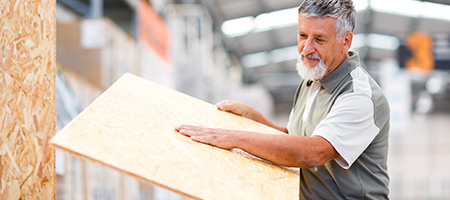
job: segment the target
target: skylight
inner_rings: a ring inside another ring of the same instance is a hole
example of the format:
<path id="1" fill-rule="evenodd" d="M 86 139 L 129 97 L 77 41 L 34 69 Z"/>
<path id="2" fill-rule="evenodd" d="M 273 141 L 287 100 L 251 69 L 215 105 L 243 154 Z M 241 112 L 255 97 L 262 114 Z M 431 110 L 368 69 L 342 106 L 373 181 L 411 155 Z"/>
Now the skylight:
<path id="1" fill-rule="evenodd" d="M 268 57 L 268 53 L 266 52 L 260 52 L 258 53 L 250 54 L 246 55 L 241 58 L 241 62 L 244 67 L 251 68 L 265 65 L 269 64 L 270 61 Z"/>
<path id="2" fill-rule="evenodd" d="M 418 1 L 416 0 L 370 0 L 370 5 L 368 0 L 354 0 L 355 9 L 358 13 L 369 8 L 377 12 L 393 14 L 419 18 L 419 17 L 450 21 L 450 6 L 436 3 Z M 261 14 L 254 18 L 250 16 L 225 21 L 222 25 L 222 30 L 225 35 L 229 37 L 235 37 L 245 35 L 254 32 L 258 32 L 267 31 L 280 28 L 297 25 L 298 16 L 297 15 L 297 7 Z"/>
<path id="3" fill-rule="evenodd" d="M 289 8 L 291 9 L 286 9 L 258 15 L 255 19 L 255 32 L 259 32 L 264 31 L 280 28 L 297 25 L 298 16 L 297 13 L 297 8 Z"/>
<path id="4" fill-rule="evenodd" d="M 367 45 L 368 46 L 374 48 L 382 49 L 387 50 L 395 50 L 399 48 L 400 42 L 398 38 L 394 36 L 385 35 L 381 34 L 377 34 L 371 33 L 373 34 L 367 34 L 367 37 L 363 34 L 355 34 L 353 38 L 351 49 L 353 50 L 357 48 L 360 48 Z"/>
<path id="5" fill-rule="evenodd" d="M 222 24 L 222 31 L 226 36 L 231 37 L 236 37 L 248 34 L 252 32 L 260 32 L 265 31 L 297 25 L 298 21 L 298 7 L 293 7 L 295 8 L 290 8 L 261 14 L 254 18 L 250 16 L 228 20 Z M 356 11 L 367 9 L 368 5 L 367 0 L 354 0 Z"/>
<path id="6" fill-rule="evenodd" d="M 423 2 L 415 0 L 394 0 L 396 1 L 388 0 L 370 0 L 370 6 L 374 11 L 401 15 L 411 17 L 419 17 L 435 19 L 440 20 L 446 20 L 450 21 L 450 6 L 436 3 L 427 2 Z"/>
<path id="7" fill-rule="evenodd" d="M 238 18 L 230 20 L 225 21 L 221 26 L 222 32 L 226 35 L 230 37 L 235 37 L 247 34 L 253 30 L 254 26 L 254 24 L 253 17 L 241 17 L 243 18 Z"/>

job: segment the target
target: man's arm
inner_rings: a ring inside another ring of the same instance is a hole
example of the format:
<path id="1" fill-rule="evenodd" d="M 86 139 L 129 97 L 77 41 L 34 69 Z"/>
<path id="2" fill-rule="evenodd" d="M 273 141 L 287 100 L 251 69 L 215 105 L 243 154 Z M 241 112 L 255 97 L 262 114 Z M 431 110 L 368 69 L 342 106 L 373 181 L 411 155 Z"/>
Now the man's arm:
<path id="1" fill-rule="evenodd" d="M 238 102 L 230 100 L 225 100 L 216 104 L 216 107 L 220 110 L 226 111 L 229 112 L 248 118 L 266 125 L 276 129 L 285 133 L 288 133 L 287 128 L 275 124 L 266 118 L 260 113 L 251 107 L 243 103 Z"/>
<path id="2" fill-rule="evenodd" d="M 322 137 L 318 136 L 309 137 L 288 135 L 266 134 L 252 132 L 231 130 L 207 128 L 203 127 L 186 125 L 182 125 L 175 128 L 180 133 L 189 137 L 195 141 L 211 145 L 226 149 L 238 148 L 256 156 L 280 165 L 291 167 L 297 167 L 308 168 L 317 167 L 322 165 L 337 157 L 338 154 L 330 143 Z"/>

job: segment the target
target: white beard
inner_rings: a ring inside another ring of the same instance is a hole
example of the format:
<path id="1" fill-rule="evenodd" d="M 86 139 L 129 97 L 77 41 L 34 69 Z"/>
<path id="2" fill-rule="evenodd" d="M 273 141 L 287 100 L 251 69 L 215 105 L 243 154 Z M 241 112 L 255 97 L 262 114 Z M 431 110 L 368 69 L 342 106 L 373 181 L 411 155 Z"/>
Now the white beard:
<path id="1" fill-rule="evenodd" d="M 304 64 L 302 59 L 303 53 L 298 57 L 296 67 L 299 75 L 305 80 L 312 80 L 314 81 L 319 80 L 324 77 L 327 71 L 327 67 L 319 57 L 319 62 L 317 65 L 310 68 L 311 67 L 308 67 Z"/>

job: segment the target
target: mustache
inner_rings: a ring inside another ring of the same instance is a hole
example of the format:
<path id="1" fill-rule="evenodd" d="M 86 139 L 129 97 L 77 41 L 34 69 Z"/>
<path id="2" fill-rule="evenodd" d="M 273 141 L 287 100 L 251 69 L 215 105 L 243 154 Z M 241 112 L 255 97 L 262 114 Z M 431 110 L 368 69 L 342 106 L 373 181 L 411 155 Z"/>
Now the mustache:
<path id="1" fill-rule="evenodd" d="M 310 54 L 306 54 L 303 52 L 302 52 L 299 54 L 303 57 L 307 57 L 305 58 L 312 59 L 321 60 L 321 57 L 319 55 L 315 55 L 311 53 Z"/>

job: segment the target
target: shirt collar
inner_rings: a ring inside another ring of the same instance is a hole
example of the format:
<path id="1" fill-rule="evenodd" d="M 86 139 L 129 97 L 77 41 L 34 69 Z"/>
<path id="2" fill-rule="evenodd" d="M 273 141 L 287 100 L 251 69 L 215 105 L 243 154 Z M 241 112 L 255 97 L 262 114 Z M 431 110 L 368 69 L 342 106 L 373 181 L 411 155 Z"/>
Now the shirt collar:
<path id="1" fill-rule="evenodd" d="M 350 51 L 348 52 L 349 58 L 345 59 L 340 65 L 329 74 L 323 78 L 320 82 L 325 89 L 331 94 L 345 76 L 349 74 L 352 70 L 359 66 L 360 66 L 360 61 L 358 53 L 354 51 Z"/>

